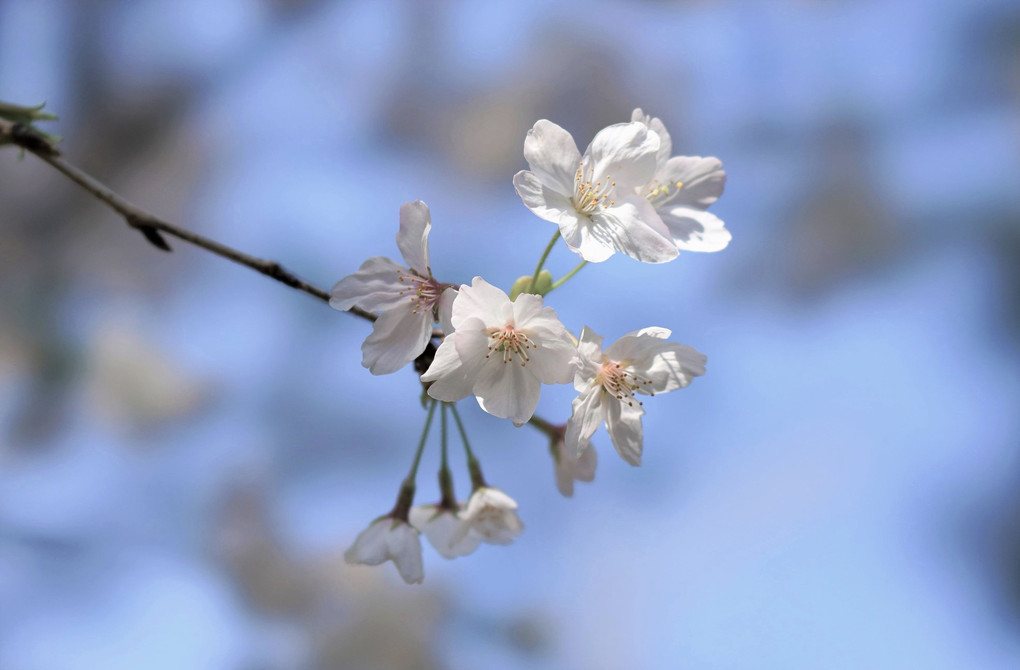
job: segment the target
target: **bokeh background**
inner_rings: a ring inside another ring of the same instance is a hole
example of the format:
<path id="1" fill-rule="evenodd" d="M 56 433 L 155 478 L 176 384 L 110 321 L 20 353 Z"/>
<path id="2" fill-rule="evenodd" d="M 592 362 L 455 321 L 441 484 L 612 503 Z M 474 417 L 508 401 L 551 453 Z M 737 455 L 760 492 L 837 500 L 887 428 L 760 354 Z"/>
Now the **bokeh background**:
<path id="1" fill-rule="evenodd" d="M 5 669 L 574 668 L 1020 668 L 1020 6 L 1008 0 L 515 3 L 275 0 L 2 0 L 0 4 L 0 100 L 50 105 L 65 155 L 150 211 L 253 254 L 275 259 L 324 288 L 373 255 L 394 255 L 399 204 L 423 198 L 433 210 L 432 266 L 441 281 L 468 282 L 476 273 L 503 287 L 531 269 L 554 228 L 527 212 L 511 188 L 526 131 L 540 117 L 563 124 L 581 144 L 638 106 L 666 121 L 678 153 L 720 156 L 729 172 L 727 192 L 713 208 L 735 236 L 727 250 L 648 267 L 619 256 L 586 270 L 548 299 L 570 329 L 590 325 L 610 340 L 639 326 L 662 325 L 709 356 L 708 374 L 688 388 L 647 402 L 644 467 L 627 467 L 600 432 L 598 476 L 569 499 L 559 496 L 542 434 L 485 416 L 470 400 L 460 405 L 487 477 L 518 500 L 527 531 L 515 542 L 447 563 L 426 545 L 426 584 L 407 588 L 392 569 L 344 566 L 341 553 L 371 519 L 390 508 L 424 420 L 412 371 L 374 378 L 359 365 L 368 325 L 241 267 L 180 244 L 165 255 L 34 157 L 0 151 L 0 667 Z M 572 390 L 545 389 L 539 413 L 564 421 Z M 419 500 L 435 500 L 436 441 L 422 461 Z M 549 261 L 555 275 L 572 267 L 576 258 L 561 245 Z M 453 448 L 460 494 L 468 494 L 462 455 Z"/>

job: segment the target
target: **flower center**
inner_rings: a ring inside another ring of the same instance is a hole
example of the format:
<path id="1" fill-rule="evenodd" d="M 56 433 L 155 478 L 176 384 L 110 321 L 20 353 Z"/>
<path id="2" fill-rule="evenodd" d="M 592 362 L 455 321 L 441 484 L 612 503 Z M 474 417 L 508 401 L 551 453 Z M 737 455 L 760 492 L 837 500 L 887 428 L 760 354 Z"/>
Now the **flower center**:
<path id="1" fill-rule="evenodd" d="M 633 407 L 635 392 L 639 392 L 654 396 L 654 392 L 646 388 L 652 384 L 651 380 L 640 377 L 618 363 L 606 359 L 595 379 L 595 383 L 600 385 L 609 393 L 619 400 L 627 402 L 629 406 Z M 638 401 L 638 405 L 644 404 Z"/>
<path id="2" fill-rule="evenodd" d="M 537 348 L 537 344 L 532 341 L 524 331 L 516 329 L 511 323 L 501 327 L 488 328 L 489 341 L 488 352 L 484 358 L 490 358 L 493 353 L 502 353 L 503 363 L 507 363 L 514 360 L 515 353 L 519 358 L 521 366 L 525 366 L 530 359 L 527 350 Z"/>
<path id="3" fill-rule="evenodd" d="M 412 309 L 412 313 L 416 313 L 431 310 L 437 304 L 442 293 L 442 285 L 433 278 L 420 276 L 412 272 L 406 273 L 402 272 L 398 273 L 398 280 L 406 285 L 399 293 L 409 298 Z"/>
<path id="4" fill-rule="evenodd" d="M 615 204 L 615 200 L 610 200 L 610 195 L 614 192 L 616 184 L 608 174 L 603 179 L 592 182 L 594 178 L 594 166 L 589 166 L 585 172 L 585 161 L 582 160 L 575 174 L 573 203 L 578 212 L 585 214 L 591 214 L 600 207 L 607 208 Z"/>
<path id="5" fill-rule="evenodd" d="M 679 191 L 683 188 L 684 184 L 682 181 L 662 183 L 657 179 L 652 182 L 649 190 L 646 194 L 647 199 L 657 208 L 665 204 L 674 198 Z"/>

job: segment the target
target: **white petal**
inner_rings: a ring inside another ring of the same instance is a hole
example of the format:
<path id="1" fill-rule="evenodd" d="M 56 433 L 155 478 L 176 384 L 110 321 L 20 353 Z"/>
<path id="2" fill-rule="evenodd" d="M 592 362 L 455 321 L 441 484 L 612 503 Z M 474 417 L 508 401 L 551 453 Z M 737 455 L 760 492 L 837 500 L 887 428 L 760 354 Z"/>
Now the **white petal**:
<path id="1" fill-rule="evenodd" d="M 609 359 L 629 368 L 635 365 L 643 365 L 653 356 L 662 351 L 668 350 L 674 343 L 668 342 L 658 335 L 662 333 L 653 328 L 653 334 L 635 331 L 621 337 L 605 350 L 605 356 Z M 666 329 L 662 329 L 668 333 Z"/>
<path id="2" fill-rule="evenodd" d="M 509 418 L 517 426 L 521 426 L 531 418 L 537 406 L 541 388 L 541 384 L 532 373 L 516 361 L 503 363 L 503 359 L 492 356 L 481 368 L 473 390 L 481 407 L 484 411 L 500 418 Z"/>
<path id="3" fill-rule="evenodd" d="M 480 540 L 476 537 L 466 534 L 454 541 L 454 537 L 461 523 L 457 515 L 448 509 L 441 509 L 434 505 L 414 506 L 410 511 L 410 522 L 421 531 L 439 554 L 446 558 L 454 558 L 472 553 L 480 545 Z"/>
<path id="4" fill-rule="evenodd" d="M 530 359 L 527 366 L 540 382 L 548 384 L 569 383 L 574 375 L 574 360 L 576 356 L 576 349 L 570 336 L 552 308 L 542 306 L 542 297 L 530 294 L 521 294 L 514 303 L 514 317 L 516 326 L 527 334 L 537 347 L 528 351 Z"/>
<path id="5" fill-rule="evenodd" d="M 719 159 L 714 157 L 686 156 L 676 156 L 671 158 L 657 176 L 662 182 L 674 185 L 679 181 L 682 185 L 678 192 L 668 202 L 670 206 L 681 205 L 704 209 L 717 200 L 724 190 L 726 179 L 726 174 Z"/>
<path id="6" fill-rule="evenodd" d="M 453 304 L 451 322 L 454 328 L 460 328 L 461 323 L 464 319 L 474 317 L 481 319 L 488 326 L 503 325 L 503 307 L 510 304 L 509 298 L 503 291 L 487 282 L 479 276 L 475 276 L 470 286 L 462 285 Z"/>
<path id="7" fill-rule="evenodd" d="M 418 531 L 403 521 L 397 523 L 387 535 L 387 541 L 392 559 L 399 573 L 405 582 L 409 584 L 422 582 L 424 578 L 421 544 Z"/>
<path id="8" fill-rule="evenodd" d="M 667 227 L 663 223 L 647 199 L 637 196 L 627 196 L 609 208 L 599 210 L 591 215 L 593 235 L 598 235 L 608 240 L 612 247 L 639 261 L 651 263 L 659 263 L 671 260 L 677 256 L 678 252 Z"/>
<path id="9" fill-rule="evenodd" d="M 613 255 L 616 250 L 612 238 L 595 227 L 591 219 L 587 217 L 581 217 L 576 222 L 560 224 L 560 229 L 563 240 L 570 250 L 580 255 L 583 260 L 594 263 L 603 262 Z"/>
<path id="10" fill-rule="evenodd" d="M 597 453 L 594 447 L 589 445 L 574 462 L 573 475 L 576 480 L 584 482 L 590 482 L 594 480 L 598 459 Z"/>
<path id="11" fill-rule="evenodd" d="M 492 486 L 486 486 L 478 489 L 473 493 L 469 502 L 469 508 L 473 508 L 475 515 L 482 507 L 493 507 L 499 509 L 510 510 L 514 510 L 518 509 L 518 504 L 510 496 L 500 489 Z"/>
<path id="12" fill-rule="evenodd" d="M 432 276 L 429 266 L 428 237 L 431 226 L 430 212 L 427 205 L 420 200 L 402 204 L 400 211 L 400 226 L 396 238 L 397 245 L 407 265 L 416 270 L 423 276 Z"/>
<path id="13" fill-rule="evenodd" d="M 585 162 L 583 169 L 594 166 L 594 170 L 590 178 L 593 183 L 597 181 L 616 181 L 616 193 L 628 192 L 652 180 L 656 167 L 656 155 L 660 145 L 659 137 L 654 133 L 650 133 L 643 123 L 623 123 L 612 125 L 598 132 L 582 158 Z"/>
<path id="14" fill-rule="evenodd" d="M 344 554 L 345 562 L 350 564 L 378 565 L 389 559 L 389 554 L 387 542 L 387 535 L 394 519 L 388 517 L 383 517 L 373 522 L 370 526 L 359 534 L 354 543 Z"/>
<path id="15" fill-rule="evenodd" d="M 671 334 L 671 330 L 663 327 L 652 326 L 633 331 L 626 334 L 628 336 L 633 336 L 648 335 L 660 339 L 667 339 Z"/>
<path id="16" fill-rule="evenodd" d="M 454 332 L 454 328 L 452 324 L 452 306 L 458 294 L 458 290 L 452 286 L 444 290 L 440 297 L 438 307 L 439 322 L 444 334 L 448 335 Z"/>
<path id="17" fill-rule="evenodd" d="M 402 274 L 408 274 L 408 269 L 385 257 L 378 256 L 370 258 L 363 263 L 357 272 L 347 276 L 336 283 L 331 292 L 330 306 L 340 310 L 346 310 L 356 305 L 370 311 L 378 311 L 391 308 L 399 304 L 410 303 L 410 299 L 400 293 L 406 286 L 397 278 Z"/>
<path id="18" fill-rule="evenodd" d="M 571 199 L 570 192 L 562 193 L 543 184 L 537 175 L 529 171 L 520 171 L 513 177 L 513 183 L 516 191 L 525 205 L 535 214 L 541 218 L 558 224 L 561 228 L 566 227 L 577 226 L 578 214 Z"/>
<path id="19" fill-rule="evenodd" d="M 428 391 L 430 397 L 447 402 L 454 402 L 463 398 L 472 393 L 473 385 L 473 379 L 468 378 L 456 349 L 455 339 L 459 336 L 456 334 L 446 337 L 437 350 L 434 360 L 427 371 L 420 379 L 424 382 L 431 382 Z"/>
<path id="20" fill-rule="evenodd" d="M 577 346 L 578 358 L 574 383 L 576 390 L 581 391 L 586 389 L 601 367 L 603 360 L 602 347 L 603 337 L 597 334 L 586 325 L 582 329 Z"/>
<path id="21" fill-rule="evenodd" d="M 726 248 L 732 237 L 730 232 L 726 229 L 723 221 L 711 213 L 690 207 L 671 207 L 659 212 L 661 217 L 677 247 L 682 250 L 701 252 L 714 252 Z"/>
<path id="22" fill-rule="evenodd" d="M 603 399 L 605 394 L 601 385 L 593 385 L 579 394 L 572 402 L 572 414 L 567 423 L 564 440 L 565 446 L 572 458 L 578 458 L 589 446 L 590 439 L 604 420 L 606 415 L 606 405 L 619 403 L 613 398 L 605 397 L 605 403 Z"/>
<path id="23" fill-rule="evenodd" d="M 621 457 L 627 462 L 635 466 L 640 465 L 643 439 L 643 432 L 641 420 L 644 411 L 636 401 L 631 404 L 610 399 L 606 404 L 606 426 L 615 448 Z"/>
<path id="24" fill-rule="evenodd" d="M 657 393 L 663 393 L 688 386 L 694 377 L 705 374 L 706 356 L 689 346 L 675 343 L 666 343 L 669 345 L 652 356 L 640 367 L 636 366 L 632 368 L 635 373 L 652 381 L 651 390 Z"/>
<path id="25" fill-rule="evenodd" d="M 536 122 L 527 135 L 524 145 L 524 156 L 531 169 L 542 183 L 561 193 L 571 193 L 581 156 L 571 135 L 565 129 L 547 120 L 543 119 Z"/>
<path id="26" fill-rule="evenodd" d="M 660 168 L 664 166 L 670 157 L 672 152 L 672 145 L 671 138 L 663 123 L 656 117 L 651 117 L 645 114 L 641 108 L 637 108 L 633 111 L 631 121 L 643 123 L 647 127 L 658 135 L 660 142 L 660 146 L 656 155 L 657 161 L 657 166 Z"/>
<path id="27" fill-rule="evenodd" d="M 431 310 L 416 313 L 411 310 L 409 305 L 402 305 L 382 312 L 374 323 L 372 332 L 362 344 L 363 359 L 361 364 L 376 375 L 390 374 L 402 368 L 424 351 L 431 336 L 432 324 L 433 320 Z"/>

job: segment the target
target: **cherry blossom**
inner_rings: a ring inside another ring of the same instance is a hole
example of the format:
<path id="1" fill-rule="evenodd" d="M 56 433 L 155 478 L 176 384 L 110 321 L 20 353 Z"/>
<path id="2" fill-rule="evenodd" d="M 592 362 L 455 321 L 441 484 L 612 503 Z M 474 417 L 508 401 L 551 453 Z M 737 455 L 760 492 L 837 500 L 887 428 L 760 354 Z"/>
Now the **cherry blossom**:
<path id="1" fill-rule="evenodd" d="M 721 161 L 714 157 L 688 156 L 672 156 L 672 139 L 660 119 L 645 115 L 639 107 L 633 112 L 631 120 L 642 124 L 657 135 L 660 141 L 654 174 L 647 182 L 637 188 L 637 192 L 650 202 L 669 231 L 674 242 L 679 250 L 707 252 L 719 251 L 728 245 L 732 235 L 725 228 L 722 220 L 705 210 L 722 194 L 727 179 Z"/>
<path id="2" fill-rule="evenodd" d="M 516 173 L 513 181 L 516 191 L 526 206 L 539 217 L 557 224 L 567 246 L 586 261 L 602 262 L 618 251 L 644 262 L 657 263 L 669 261 L 678 255 L 669 231 L 652 204 L 638 189 L 653 179 L 660 143 L 659 137 L 643 123 L 635 122 L 612 125 L 598 132 L 582 156 L 568 131 L 545 119 L 538 121 L 528 133 L 524 146 L 524 155 L 531 169 Z"/>
<path id="3" fill-rule="evenodd" d="M 504 545 L 509 544 L 523 531 L 523 525 L 516 512 L 518 504 L 499 488 L 488 486 L 480 486 L 474 490 L 465 507 L 460 513 L 460 524 L 452 537 L 456 543 L 472 536 L 482 542 Z"/>
<path id="4" fill-rule="evenodd" d="M 471 534 L 466 534 L 454 541 L 461 522 L 459 515 L 461 505 L 454 509 L 450 509 L 437 504 L 412 506 L 409 517 L 411 524 L 424 534 L 432 546 L 445 558 L 454 558 L 470 554 L 476 550 L 481 541 L 479 537 Z"/>
<path id="5" fill-rule="evenodd" d="M 445 286 L 433 278 L 429 264 L 428 237 L 431 226 L 430 212 L 426 204 L 420 200 L 403 204 L 400 210 L 400 227 L 396 237 L 397 245 L 407 265 L 403 266 L 385 257 L 378 256 L 367 259 L 356 272 L 340 280 L 332 289 L 330 305 L 339 310 L 347 310 L 356 305 L 366 310 L 379 313 L 371 333 L 362 345 L 363 359 L 362 364 L 374 374 L 387 374 L 397 371 L 424 351 L 431 337 L 433 323 L 439 319 L 439 314 L 455 293 L 444 291 Z"/>
<path id="6" fill-rule="evenodd" d="M 579 455 L 575 449 L 568 449 L 562 436 L 552 441 L 551 449 L 555 467 L 554 471 L 558 490 L 565 497 L 572 497 L 574 492 L 574 481 L 590 482 L 594 480 L 598 460 L 595 448 L 589 444 Z"/>
<path id="7" fill-rule="evenodd" d="M 389 561 L 393 562 L 404 581 L 409 584 L 423 582 L 424 576 L 419 531 L 406 522 L 388 515 L 375 520 L 368 528 L 360 533 L 353 544 L 344 554 L 345 562 L 352 565 L 359 564 L 374 566 Z"/>
<path id="8" fill-rule="evenodd" d="M 633 465 L 639 465 L 641 460 L 643 433 L 641 417 L 645 412 L 636 394 L 654 395 L 685 387 L 697 376 L 704 374 L 706 357 L 689 346 L 666 341 L 670 334 L 669 329 L 653 327 L 627 333 L 603 352 L 601 337 L 585 325 L 578 343 L 579 362 L 573 385 L 580 395 L 572 402 L 572 415 L 568 422 L 565 437 L 566 448 L 579 455 L 589 446 L 590 439 L 599 426 L 604 422 L 616 450 L 624 460 Z"/>
<path id="9" fill-rule="evenodd" d="M 427 393 L 432 397 L 447 402 L 454 402 L 473 393 L 484 411 L 501 418 L 509 418 L 518 426 L 528 422 L 536 409 L 542 384 L 569 383 L 573 375 L 573 362 L 577 355 L 572 339 L 551 307 L 543 307 L 542 297 L 523 293 L 512 303 L 506 293 L 476 276 L 470 286 L 462 285 L 453 303 L 448 326 L 453 328 L 437 350 L 433 363 L 421 378 L 423 382 L 431 382 Z"/>

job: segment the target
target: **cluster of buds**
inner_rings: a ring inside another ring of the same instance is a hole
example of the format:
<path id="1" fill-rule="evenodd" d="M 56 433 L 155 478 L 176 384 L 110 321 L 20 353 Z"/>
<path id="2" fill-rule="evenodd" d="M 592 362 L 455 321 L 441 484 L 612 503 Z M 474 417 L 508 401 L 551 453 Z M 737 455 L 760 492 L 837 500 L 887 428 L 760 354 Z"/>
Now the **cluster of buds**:
<path id="1" fill-rule="evenodd" d="M 617 452 L 628 464 L 640 465 L 643 446 L 643 398 L 682 388 L 704 373 L 706 357 L 691 347 L 669 341 L 669 329 L 649 326 L 626 334 L 605 348 L 602 337 L 585 324 L 575 337 L 543 299 L 590 262 L 602 262 L 618 251 L 642 262 L 660 263 L 675 259 L 680 251 L 714 252 L 725 248 L 731 238 L 722 221 L 705 210 L 721 195 L 726 177 L 718 158 L 672 155 L 672 141 L 661 121 L 635 109 L 630 122 L 612 125 L 598 132 L 582 155 L 568 131 L 549 121 L 540 119 L 527 134 L 523 152 L 530 168 L 515 175 L 513 183 L 524 204 L 538 216 L 559 226 L 533 273 L 519 278 L 507 293 L 478 276 L 459 286 L 435 280 L 429 261 L 430 211 L 421 200 L 401 206 L 397 245 L 407 266 L 376 256 L 333 286 L 330 305 L 342 311 L 356 307 L 377 313 L 373 329 L 362 345 L 363 363 L 373 374 L 393 373 L 419 357 L 432 342 L 439 341 L 433 359 L 420 378 L 427 389 L 428 415 L 411 471 L 402 484 L 395 508 L 363 531 L 345 555 L 348 562 L 375 565 L 391 559 L 407 583 L 423 580 L 420 536 L 422 532 L 441 556 L 452 558 L 473 552 L 482 543 L 508 544 L 523 530 L 515 502 L 505 492 L 486 484 L 454 403 L 472 394 L 483 411 L 521 426 L 529 422 L 549 437 L 559 491 L 570 497 L 575 481 L 593 481 L 597 459 L 591 438 L 603 423 Z M 441 406 L 442 462 L 439 474 L 441 501 L 430 505 L 413 506 L 417 469 L 437 405 Z M 447 461 L 447 414 L 453 415 L 466 452 L 473 491 L 466 503 L 457 502 Z M 542 385 L 572 383 L 578 392 L 565 425 L 554 425 L 534 415 Z M 559 238 L 582 259 L 579 265 L 556 282 L 542 266 Z"/>

